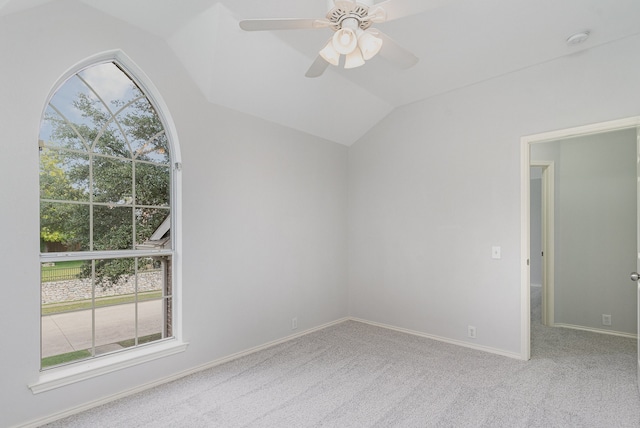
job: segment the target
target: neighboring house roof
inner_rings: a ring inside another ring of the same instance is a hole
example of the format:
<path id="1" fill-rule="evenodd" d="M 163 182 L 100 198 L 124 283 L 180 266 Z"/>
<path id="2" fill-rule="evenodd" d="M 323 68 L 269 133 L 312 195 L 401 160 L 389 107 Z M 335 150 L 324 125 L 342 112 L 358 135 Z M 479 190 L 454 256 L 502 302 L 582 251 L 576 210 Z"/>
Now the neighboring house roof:
<path id="1" fill-rule="evenodd" d="M 170 232 L 171 224 L 171 218 L 169 214 L 165 219 L 156 229 L 152 234 L 148 240 L 136 246 L 137 249 L 165 249 L 171 247 L 171 236 Z"/>

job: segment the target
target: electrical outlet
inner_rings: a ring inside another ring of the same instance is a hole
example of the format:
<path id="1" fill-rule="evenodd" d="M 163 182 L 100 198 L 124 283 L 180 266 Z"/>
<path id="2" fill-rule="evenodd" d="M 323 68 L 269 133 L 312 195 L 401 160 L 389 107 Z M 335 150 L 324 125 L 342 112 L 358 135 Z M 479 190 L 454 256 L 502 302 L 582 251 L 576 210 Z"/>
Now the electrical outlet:
<path id="1" fill-rule="evenodd" d="M 475 339 L 476 337 L 476 327 L 474 326 L 469 325 L 468 328 L 468 337 L 471 338 Z"/>
<path id="2" fill-rule="evenodd" d="M 612 325 L 612 321 L 611 316 L 612 315 L 604 314 L 602 316 L 602 324 L 606 326 L 610 326 Z"/>
<path id="3" fill-rule="evenodd" d="M 501 247 L 499 246 L 493 246 L 492 249 L 492 259 L 501 259 Z"/>
<path id="4" fill-rule="evenodd" d="M 297 329 L 298 325 L 298 322 L 297 317 L 293 317 L 291 321 L 291 329 L 293 330 Z"/>

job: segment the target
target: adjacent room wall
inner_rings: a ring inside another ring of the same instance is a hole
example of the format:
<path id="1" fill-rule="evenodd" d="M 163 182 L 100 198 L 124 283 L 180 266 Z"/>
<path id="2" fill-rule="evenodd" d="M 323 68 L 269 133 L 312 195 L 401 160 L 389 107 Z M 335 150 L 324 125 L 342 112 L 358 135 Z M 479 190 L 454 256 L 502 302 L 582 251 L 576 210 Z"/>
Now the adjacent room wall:
<path id="1" fill-rule="evenodd" d="M 543 275 L 542 256 L 542 225 L 542 187 L 541 168 L 537 167 L 531 167 L 530 192 L 530 261 L 530 282 L 531 286 L 541 286 L 543 282 L 542 273 Z"/>
<path id="2" fill-rule="evenodd" d="M 525 355 L 521 343 L 521 321 L 529 314 L 521 314 L 520 247 L 520 146 L 521 137 L 548 131 L 640 115 L 640 106 L 635 95 L 640 92 L 640 57 L 632 54 L 640 49 L 640 37 L 636 36 L 509 74 L 397 109 L 352 147 L 349 154 L 350 212 L 349 268 L 350 276 L 349 310 L 352 316 L 515 355 Z M 502 259 L 491 258 L 493 246 L 501 246 Z M 476 326 L 477 339 L 467 337 L 468 325 Z"/>
<path id="3" fill-rule="evenodd" d="M 636 214 L 637 210 L 636 193 L 636 128 L 597 134 L 550 142 L 531 144 L 531 160 L 553 161 L 555 166 L 555 280 L 554 319 L 556 324 L 635 334 L 637 329 L 636 287 L 628 278 L 628 273 L 634 270 L 636 261 Z M 602 314 L 611 315 L 612 326 L 603 325 Z"/>
<path id="4" fill-rule="evenodd" d="M 8 427 L 49 416 L 219 359 L 347 316 L 347 148 L 207 103 L 163 41 L 75 2 L 56 1 L 22 14 L 0 18 L 0 121 L 2 132 L 2 153 L 0 157 L 2 300 L 4 304 L 0 314 L 2 352 L 0 356 L 0 426 Z M 184 340 L 190 343 L 186 352 L 33 396 L 28 386 L 39 378 L 39 297 L 38 134 L 41 115 L 51 89 L 68 69 L 86 58 L 111 49 L 121 49 L 144 71 L 160 92 L 174 119 L 182 155 L 183 201 L 182 303 Z M 291 317 L 298 317 L 298 330 L 292 331 Z"/>

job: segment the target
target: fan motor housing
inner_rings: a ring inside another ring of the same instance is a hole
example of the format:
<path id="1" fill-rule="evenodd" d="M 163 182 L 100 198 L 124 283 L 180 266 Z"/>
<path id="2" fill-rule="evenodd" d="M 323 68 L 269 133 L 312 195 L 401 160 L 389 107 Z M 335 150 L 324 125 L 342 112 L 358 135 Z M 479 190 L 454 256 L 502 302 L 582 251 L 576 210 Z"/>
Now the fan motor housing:
<path id="1" fill-rule="evenodd" d="M 329 21 L 333 24 L 332 28 L 336 31 L 342 28 L 342 24 L 345 19 L 352 18 L 358 21 L 358 25 L 360 29 L 365 30 L 371 26 L 372 22 L 364 18 L 368 17 L 369 7 L 360 3 L 355 3 L 354 7 L 349 10 L 340 6 L 336 6 L 329 11 L 326 16 Z"/>

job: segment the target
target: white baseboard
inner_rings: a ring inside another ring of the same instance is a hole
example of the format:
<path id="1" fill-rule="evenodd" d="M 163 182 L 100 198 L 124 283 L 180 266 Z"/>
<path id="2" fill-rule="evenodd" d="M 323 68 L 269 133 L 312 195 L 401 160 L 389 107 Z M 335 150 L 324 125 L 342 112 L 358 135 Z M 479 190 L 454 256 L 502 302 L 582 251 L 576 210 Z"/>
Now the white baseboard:
<path id="1" fill-rule="evenodd" d="M 510 352 L 495 348 L 479 345 L 477 345 L 462 341 L 429 334 L 417 331 L 406 329 L 385 324 L 352 317 L 351 320 L 383 328 L 417 336 L 442 342 L 464 347 L 499 355 L 520 360 L 528 360 L 521 355 L 517 353 Z"/>
<path id="2" fill-rule="evenodd" d="M 551 327 L 557 327 L 585 331 L 602 334 L 604 334 L 622 337 L 633 339 L 638 339 L 638 335 L 630 333 L 595 328 L 576 325 L 567 324 L 561 323 L 554 323 Z"/>

